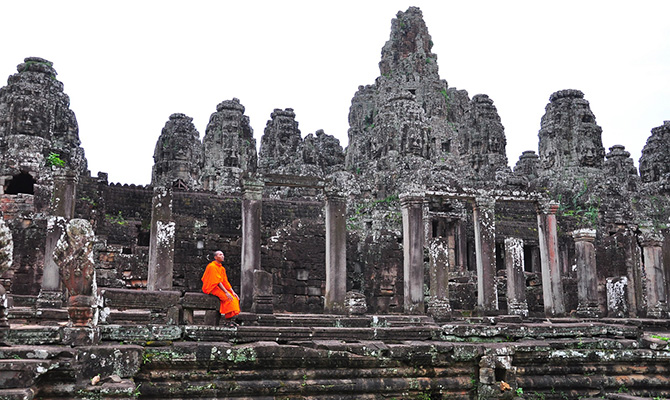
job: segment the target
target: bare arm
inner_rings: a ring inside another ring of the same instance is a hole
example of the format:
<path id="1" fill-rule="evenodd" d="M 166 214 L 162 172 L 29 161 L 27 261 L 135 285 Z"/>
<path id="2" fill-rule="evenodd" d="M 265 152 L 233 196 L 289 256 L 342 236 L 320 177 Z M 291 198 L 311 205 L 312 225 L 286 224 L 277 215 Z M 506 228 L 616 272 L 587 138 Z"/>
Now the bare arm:
<path id="1" fill-rule="evenodd" d="M 221 290 L 225 293 L 228 298 L 232 300 L 233 299 L 233 295 L 237 297 L 237 296 L 233 291 L 232 295 L 231 292 L 225 288 L 223 284 L 220 282 L 219 281 L 218 285 Z"/>

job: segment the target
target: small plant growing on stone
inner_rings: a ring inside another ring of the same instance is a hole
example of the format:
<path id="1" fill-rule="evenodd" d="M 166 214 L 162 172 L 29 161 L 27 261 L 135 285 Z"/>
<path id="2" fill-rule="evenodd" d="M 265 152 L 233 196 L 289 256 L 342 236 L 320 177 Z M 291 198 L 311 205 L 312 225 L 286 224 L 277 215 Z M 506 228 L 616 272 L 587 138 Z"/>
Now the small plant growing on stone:
<path id="1" fill-rule="evenodd" d="M 49 166 L 53 166 L 59 168 L 61 168 L 65 166 L 65 161 L 60 158 L 60 154 L 52 152 L 47 156 L 46 162 L 48 167 Z"/>
<path id="2" fill-rule="evenodd" d="M 127 222 L 120 210 L 117 215 L 115 215 L 105 214 L 105 218 L 108 222 L 120 225 L 125 225 Z"/>
<path id="3" fill-rule="evenodd" d="M 523 388 L 520 387 L 515 390 L 516 395 L 520 397 L 523 396 Z"/>

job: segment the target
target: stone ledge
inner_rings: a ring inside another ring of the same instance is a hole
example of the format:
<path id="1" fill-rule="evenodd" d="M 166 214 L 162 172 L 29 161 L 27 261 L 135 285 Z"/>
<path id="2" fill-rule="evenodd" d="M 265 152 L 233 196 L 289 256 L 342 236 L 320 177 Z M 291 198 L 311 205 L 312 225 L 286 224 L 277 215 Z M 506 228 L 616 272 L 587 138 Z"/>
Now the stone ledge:
<path id="1" fill-rule="evenodd" d="M 220 305 L 220 301 L 216 296 L 210 295 L 203 293 L 191 292 L 186 292 L 181 298 L 179 302 L 184 308 L 201 309 L 211 309 L 218 310 Z"/>
<path id="2" fill-rule="evenodd" d="M 164 310 L 177 305 L 181 296 L 181 292 L 177 291 L 151 291 L 143 290 L 121 289 L 105 288 L 100 291 L 100 296 L 104 298 L 104 307 L 121 309 L 125 308 L 148 309 L 155 309 Z"/>
<path id="3" fill-rule="evenodd" d="M 35 392 L 32 388 L 27 388 L 25 389 L 0 389 L 0 399 L 5 400 L 31 400 L 34 398 Z"/>

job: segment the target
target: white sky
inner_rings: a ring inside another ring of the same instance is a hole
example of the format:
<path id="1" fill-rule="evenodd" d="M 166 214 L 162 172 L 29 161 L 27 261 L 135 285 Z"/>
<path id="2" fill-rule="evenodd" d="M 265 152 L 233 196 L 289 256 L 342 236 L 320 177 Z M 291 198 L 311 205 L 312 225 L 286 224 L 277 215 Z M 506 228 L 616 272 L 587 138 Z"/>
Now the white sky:
<path id="1" fill-rule="evenodd" d="M 38 56 L 52 61 L 79 122 L 80 136 L 93 176 L 99 171 L 108 172 L 110 182 L 150 184 L 154 146 L 170 114 L 180 112 L 192 117 L 202 139 L 208 120 L 219 102 L 237 97 L 245 107 L 258 143 L 273 108 L 294 108 L 303 137 L 321 128 L 347 146 L 348 110 L 358 85 L 372 84 L 379 74 L 380 50 L 389 37 L 392 17 L 413 5 L 421 8 L 433 41 L 441 76 L 452 87 L 467 90 L 471 97 L 481 92 L 491 96 L 505 126 L 508 160 L 513 167 L 523 150 L 537 150 L 540 121 L 551 92 L 570 88 L 582 90 L 603 130 L 604 147 L 623 143 L 637 163 L 651 129 L 670 119 L 670 1 L 567 0 L 557 1 L 443 1 L 349 1 L 129 1 L 1 1 L 0 5 L 0 87 L 26 56 Z"/>

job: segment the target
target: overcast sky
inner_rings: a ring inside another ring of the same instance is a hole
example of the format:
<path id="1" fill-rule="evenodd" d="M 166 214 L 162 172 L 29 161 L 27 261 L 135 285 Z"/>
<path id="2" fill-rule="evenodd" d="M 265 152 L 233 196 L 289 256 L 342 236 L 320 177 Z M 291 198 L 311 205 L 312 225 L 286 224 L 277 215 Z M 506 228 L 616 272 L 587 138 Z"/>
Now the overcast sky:
<path id="1" fill-rule="evenodd" d="M 379 73 L 380 50 L 389 37 L 391 22 L 397 12 L 413 5 L 421 8 L 433 41 L 441 76 L 452 87 L 467 90 L 471 97 L 480 93 L 488 94 L 497 108 L 505 128 L 509 164 L 513 167 L 523 150 L 537 150 L 540 121 L 551 92 L 569 88 L 582 90 L 603 130 L 603 142 L 607 151 L 613 144 L 623 144 L 637 163 L 651 129 L 670 119 L 670 1 L 537 1 L 391 1 L 182 1 L 31 1 L 1 1 L 0 6 L 0 77 L 2 86 L 26 56 L 38 56 L 52 61 L 79 122 L 80 137 L 93 175 L 107 171 L 110 182 L 150 184 L 154 145 L 171 113 L 180 112 L 192 117 L 201 137 L 218 102 L 237 97 L 246 108 L 258 144 L 273 108 L 293 108 L 303 137 L 320 129 L 338 138 L 343 146 L 347 146 L 348 110 L 358 85 L 372 84 Z"/>

